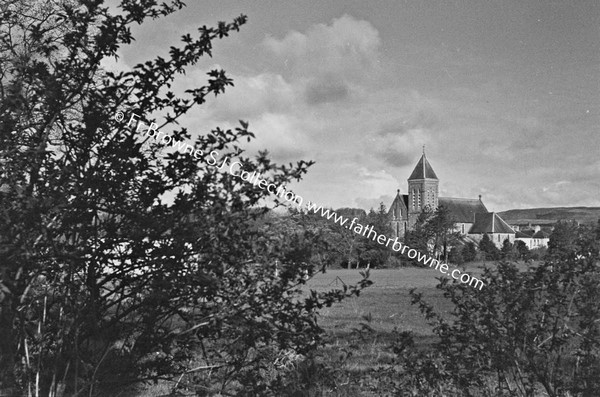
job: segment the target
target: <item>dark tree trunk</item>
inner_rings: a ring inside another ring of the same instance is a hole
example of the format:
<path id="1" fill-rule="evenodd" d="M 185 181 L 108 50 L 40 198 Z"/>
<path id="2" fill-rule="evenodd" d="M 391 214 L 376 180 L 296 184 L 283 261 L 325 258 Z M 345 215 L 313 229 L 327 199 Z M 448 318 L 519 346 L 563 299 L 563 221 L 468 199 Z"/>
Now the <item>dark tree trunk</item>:
<path id="1" fill-rule="evenodd" d="M 12 301 L 10 293 L 5 293 L 0 296 L 1 299 L 0 304 L 0 396 L 10 396 L 17 395 L 16 384 L 14 374 L 14 362 L 16 353 L 15 348 L 13 327 L 14 319 L 14 311 L 12 307 Z"/>

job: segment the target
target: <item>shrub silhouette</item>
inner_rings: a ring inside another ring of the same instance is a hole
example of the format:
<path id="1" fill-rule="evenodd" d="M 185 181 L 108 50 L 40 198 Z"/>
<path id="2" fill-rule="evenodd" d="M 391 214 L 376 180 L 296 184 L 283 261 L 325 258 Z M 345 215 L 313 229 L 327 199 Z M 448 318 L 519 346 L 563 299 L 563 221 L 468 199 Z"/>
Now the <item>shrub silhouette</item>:
<path id="1" fill-rule="evenodd" d="M 452 284 L 443 278 L 438 286 L 455 305 L 451 319 L 444 318 L 428 304 L 420 293 L 412 290 L 413 300 L 434 326 L 434 332 L 441 339 L 428 354 L 415 352 L 406 341 L 411 336 L 404 334 L 395 347 L 403 365 L 402 390 L 412 390 L 419 395 L 433 392 L 449 395 L 477 396 L 482 395 L 533 396 L 543 392 L 550 396 L 600 396 L 600 266 L 600 226 L 594 228 L 583 226 L 569 229 L 569 234 L 561 227 L 553 236 L 555 243 L 550 251 L 545 263 L 520 272 L 513 263 L 501 262 L 494 268 L 486 268 L 482 277 L 487 287 L 479 291 L 458 283 Z M 563 245 L 556 239 L 567 239 Z"/>

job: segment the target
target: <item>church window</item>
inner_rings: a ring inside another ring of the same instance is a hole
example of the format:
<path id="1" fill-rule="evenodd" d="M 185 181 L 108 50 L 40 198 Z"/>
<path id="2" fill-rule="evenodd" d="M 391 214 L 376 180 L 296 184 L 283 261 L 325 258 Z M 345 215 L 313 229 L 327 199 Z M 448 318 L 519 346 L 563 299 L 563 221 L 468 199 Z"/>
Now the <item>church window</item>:
<path id="1" fill-rule="evenodd" d="M 462 234 L 466 233 L 465 232 L 465 228 L 463 223 L 461 226 Z"/>

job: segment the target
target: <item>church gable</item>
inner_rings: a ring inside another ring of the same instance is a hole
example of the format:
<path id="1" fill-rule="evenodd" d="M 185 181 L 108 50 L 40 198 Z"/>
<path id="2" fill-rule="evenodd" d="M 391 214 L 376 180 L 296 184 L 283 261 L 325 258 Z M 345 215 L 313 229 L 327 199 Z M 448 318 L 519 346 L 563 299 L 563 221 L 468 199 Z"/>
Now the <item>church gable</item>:
<path id="1" fill-rule="evenodd" d="M 474 224 L 468 234 L 510 234 L 514 235 L 515 231 L 496 213 L 488 213 L 484 214 L 476 214 L 475 220 Z"/>
<path id="2" fill-rule="evenodd" d="M 397 194 L 388 212 L 391 220 L 406 220 L 408 216 L 407 206 L 406 204 L 408 201 L 408 195 L 401 195 L 398 188 Z"/>

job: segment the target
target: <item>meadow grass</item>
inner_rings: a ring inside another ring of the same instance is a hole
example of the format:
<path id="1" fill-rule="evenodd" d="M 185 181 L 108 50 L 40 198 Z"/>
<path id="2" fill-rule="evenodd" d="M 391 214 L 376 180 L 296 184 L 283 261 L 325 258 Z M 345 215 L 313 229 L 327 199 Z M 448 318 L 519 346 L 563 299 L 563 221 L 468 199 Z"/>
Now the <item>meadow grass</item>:
<path id="1" fill-rule="evenodd" d="M 319 314 L 320 318 L 319 324 L 325 329 L 340 335 L 350 331 L 364 321 L 364 316 L 371 316 L 371 326 L 382 332 L 391 332 L 395 327 L 401 331 L 412 331 L 421 335 L 431 335 L 431 330 L 417 309 L 410 302 L 409 289 L 414 288 L 422 292 L 434 303 L 438 309 L 447 310 L 452 309 L 435 287 L 439 281 L 434 277 L 438 275 L 433 270 L 422 268 L 401 268 L 399 269 L 370 269 L 370 279 L 374 283 L 362 292 L 359 297 L 349 298 L 330 307 L 322 309 Z M 307 283 L 306 289 L 312 289 L 318 291 L 324 291 L 334 288 L 341 288 L 343 283 L 350 285 L 355 284 L 363 277 L 359 273 L 365 269 L 344 269 L 342 270 L 330 270 L 323 274 L 318 274 Z"/>
<path id="2" fill-rule="evenodd" d="M 438 312 L 450 313 L 452 305 L 435 286 L 439 283 L 438 277 L 445 277 L 433 269 L 407 267 L 396 269 L 370 269 L 370 279 L 374 283 L 361 292 L 360 296 L 346 299 L 327 308 L 321 309 L 319 313 L 319 324 L 327 333 L 325 346 L 319 350 L 318 355 L 329 364 L 334 364 L 343 373 L 347 373 L 355 379 L 361 378 L 373 368 L 391 366 L 394 356 L 391 347 L 395 337 L 394 332 L 411 331 L 414 335 L 417 347 L 425 348 L 436 340 L 431 327 L 417 307 L 411 304 L 410 289 L 415 288 L 425 296 Z M 306 289 L 321 291 L 342 287 L 342 283 L 353 285 L 363 277 L 359 273 L 365 269 L 344 269 L 342 270 L 330 270 L 323 274 L 318 274 L 307 283 Z M 364 389 L 357 395 L 367 395 Z M 355 395 L 349 391 L 346 391 L 350 395 Z"/>
<path id="3" fill-rule="evenodd" d="M 426 268 L 405 267 L 393 269 L 370 269 L 370 279 L 374 283 L 362 291 L 359 297 L 349 298 L 320 310 L 318 323 L 326 331 L 325 344 L 318 350 L 316 355 L 320 361 L 336 369 L 340 373 L 353 378 L 352 382 L 348 379 L 348 387 L 356 388 L 356 379 L 360 379 L 372 369 L 392 366 L 394 356 L 390 346 L 394 339 L 394 331 L 412 331 L 417 347 L 424 349 L 436 340 L 431 327 L 417 307 L 411 304 L 410 289 L 416 288 L 433 307 L 447 318 L 451 317 L 452 305 L 436 287 L 440 278 L 446 277 L 434 269 Z M 362 278 L 360 273 L 366 269 L 331 269 L 323 273 L 319 273 L 307 281 L 302 290 L 307 292 L 311 290 L 322 292 L 355 284 Z M 364 396 L 379 395 L 361 387 L 360 390 L 338 389 L 335 393 L 331 390 L 326 395 Z M 146 388 L 143 395 L 154 396 L 165 396 L 168 389 L 164 384 Z M 462 268 L 476 276 L 481 275 L 483 262 L 473 262 Z M 518 265 L 521 270 L 526 270 L 529 266 L 523 263 Z M 494 266 L 493 262 L 488 262 L 487 266 Z"/>
<path id="4" fill-rule="evenodd" d="M 394 332 L 412 331 L 417 348 L 426 349 L 438 339 L 417 306 L 411 304 L 410 290 L 414 288 L 423 295 L 424 299 L 434 307 L 435 311 L 450 320 L 453 305 L 436 286 L 444 276 L 434 269 L 408 267 L 395 269 L 370 269 L 370 279 L 374 283 L 361 292 L 360 296 L 347 299 L 328 308 L 321 309 L 319 315 L 319 323 L 327 333 L 326 344 L 317 353 L 325 363 L 338 368 L 339 372 L 348 376 L 349 385 L 362 384 L 350 379 L 369 379 L 369 372 L 378 368 L 392 368 L 395 355 L 390 347 L 396 337 Z M 334 288 L 340 288 L 342 283 L 353 284 L 363 278 L 359 273 L 365 269 L 344 269 L 342 270 L 329 270 L 312 278 L 306 285 L 307 290 L 325 291 Z M 374 391 L 365 385 L 358 390 L 339 390 L 326 395 L 369 396 L 378 396 L 383 390 Z M 481 274 L 484 266 L 496 266 L 491 262 L 473 262 L 462 268 L 477 277 Z M 520 262 L 517 267 L 522 271 L 527 270 L 530 265 Z"/>

